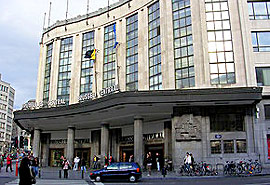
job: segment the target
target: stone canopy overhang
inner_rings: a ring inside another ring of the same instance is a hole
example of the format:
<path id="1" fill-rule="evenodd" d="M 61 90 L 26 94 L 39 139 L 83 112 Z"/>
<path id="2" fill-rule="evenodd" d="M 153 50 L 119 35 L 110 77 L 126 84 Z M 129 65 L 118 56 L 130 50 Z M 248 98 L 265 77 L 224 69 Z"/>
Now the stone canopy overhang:
<path id="1" fill-rule="evenodd" d="M 74 127 L 77 129 L 99 129 L 102 123 L 106 122 L 110 124 L 110 127 L 121 127 L 121 126 L 133 124 L 135 116 L 141 116 L 146 121 L 165 120 L 170 119 L 173 112 L 173 107 L 197 107 L 210 106 L 233 105 L 251 105 L 259 102 L 262 98 L 262 88 L 258 87 L 242 87 L 240 88 L 218 88 L 196 89 L 174 90 L 144 91 L 129 91 L 116 93 L 100 98 L 93 100 L 89 100 L 84 102 L 62 107 L 38 109 L 34 110 L 20 110 L 14 112 L 14 121 L 22 128 L 31 131 L 35 128 L 44 131 L 48 131 L 65 130 L 69 127 Z"/>

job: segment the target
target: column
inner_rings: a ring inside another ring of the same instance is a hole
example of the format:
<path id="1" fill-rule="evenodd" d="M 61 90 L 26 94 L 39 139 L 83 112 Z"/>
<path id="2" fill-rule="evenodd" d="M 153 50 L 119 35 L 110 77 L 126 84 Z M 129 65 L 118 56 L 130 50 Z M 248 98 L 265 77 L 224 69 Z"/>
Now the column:
<path id="1" fill-rule="evenodd" d="M 38 129 L 35 129 L 34 131 L 33 146 L 33 153 L 34 157 L 40 157 L 40 132 L 42 132 Z"/>
<path id="2" fill-rule="evenodd" d="M 42 148 L 41 146 L 42 150 L 41 163 L 42 167 L 47 167 L 49 163 L 49 146 L 50 138 L 50 134 L 44 134 L 42 135 L 43 137 L 42 141 L 43 139 Z"/>
<path id="3" fill-rule="evenodd" d="M 73 162 L 74 154 L 74 143 L 75 133 L 75 129 L 74 127 L 70 127 L 68 128 L 67 139 L 67 158 L 71 164 L 72 160 Z"/>
<path id="4" fill-rule="evenodd" d="M 165 122 L 164 123 L 164 159 L 171 159 L 172 155 L 171 157 L 172 151 L 172 132 L 171 121 L 167 121 Z"/>
<path id="5" fill-rule="evenodd" d="M 254 132 L 253 118 L 252 113 L 250 109 L 249 108 L 246 112 L 245 118 L 245 122 L 247 137 L 247 141 L 246 139 L 247 145 L 247 151 L 248 155 L 254 154 L 255 153 Z"/>
<path id="6" fill-rule="evenodd" d="M 144 149 L 143 142 L 143 118 L 138 116 L 137 116 L 135 117 L 134 118 L 134 161 L 139 163 L 138 164 L 141 166 L 143 166 Z"/>
<path id="7" fill-rule="evenodd" d="M 104 164 L 104 156 L 107 156 L 109 151 L 109 124 L 107 123 L 101 123 L 101 166 L 102 164 L 104 167 L 105 162 Z"/>

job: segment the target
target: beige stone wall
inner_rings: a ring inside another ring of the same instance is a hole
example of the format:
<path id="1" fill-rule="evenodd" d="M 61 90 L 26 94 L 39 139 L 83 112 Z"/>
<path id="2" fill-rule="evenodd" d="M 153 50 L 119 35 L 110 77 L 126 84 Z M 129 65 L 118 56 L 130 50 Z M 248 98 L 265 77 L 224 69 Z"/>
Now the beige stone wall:
<path id="1" fill-rule="evenodd" d="M 72 68 L 70 94 L 70 103 L 77 103 L 80 90 L 80 81 L 82 42 L 82 34 L 89 31 L 95 31 L 95 45 L 98 50 L 95 66 L 97 74 L 97 86 L 93 83 L 93 90 L 99 92 L 103 87 L 103 59 L 104 27 L 116 22 L 117 34 L 117 40 L 120 44 L 117 50 L 117 56 L 119 78 L 119 84 L 121 91 L 125 91 L 126 77 L 126 18 L 138 12 L 138 38 L 139 42 L 138 47 L 138 72 L 138 84 L 139 90 L 149 90 L 149 72 L 148 49 L 148 6 L 157 0 L 133 0 L 129 3 L 122 3 L 122 5 L 111 9 L 108 16 L 107 12 L 101 13 L 91 17 L 86 22 L 86 19 L 79 20 L 71 24 L 56 26 L 43 34 L 40 55 L 40 64 L 38 76 L 37 95 L 37 101 L 42 101 L 43 92 L 45 65 L 47 44 L 53 41 L 53 55 L 50 90 L 50 100 L 57 100 L 57 89 L 60 46 L 61 39 L 66 37 L 73 36 L 73 49 Z M 256 56 L 252 53 L 252 48 L 250 34 L 250 29 L 258 29 L 263 26 L 267 30 L 267 26 L 257 23 L 250 23 L 248 16 L 247 3 L 243 0 L 239 1 L 229 0 L 229 4 L 233 41 L 234 56 L 235 58 L 236 84 L 220 85 L 211 85 L 207 44 L 207 35 L 205 15 L 205 5 L 203 0 L 191 0 L 191 5 L 194 55 L 195 69 L 195 88 L 210 88 L 215 87 L 220 88 L 250 86 L 256 86 L 256 82 L 254 64 L 254 58 L 256 57 L 256 65 L 265 64 L 264 55 Z M 163 90 L 175 89 L 175 74 L 174 61 L 173 38 L 172 4 L 165 0 L 160 0 L 161 41 L 162 68 Z M 267 58 L 269 54 L 265 54 Z"/>

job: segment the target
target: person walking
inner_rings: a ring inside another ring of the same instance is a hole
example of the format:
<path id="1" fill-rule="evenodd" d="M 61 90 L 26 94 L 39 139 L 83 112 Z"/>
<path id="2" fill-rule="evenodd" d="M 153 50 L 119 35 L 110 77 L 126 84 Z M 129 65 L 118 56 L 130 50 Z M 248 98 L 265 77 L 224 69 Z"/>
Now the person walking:
<path id="1" fill-rule="evenodd" d="M 83 157 L 81 160 L 81 170 L 82 172 L 86 172 L 86 163 Z"/>
<path id="2" fill-rule="evenodd" d="M 97 169 L 98 162 L 99 158 L 95 155 L 94 154 L 93 161 L 93 165 L 94 163 L 93 169 Z"/>
<path id="3" fill-rule="evenodd" d="M 13 172 L 12 167 L 12 160 L 9 154 L 6 160 L 7 161 L 6 172 L 8 172 L 8 167 L 10 167 L 10 171 Z"/>
<path id="4" fill-rule="evenodd" d="M 134 162 L 134 158 L 133 155 L 130 155 L 129 160 L 129 162 Z"/>
<path id="5" fill-rule="evenodd" d="M 188 152 L 187 153 L 184 159 L 184 163 L 186 166 L 187 170 L 190 170 L 190 166 L 192 162 L 191 157 Z"/>
<path id="6" fill-rule="evenodd" d="M 78 170 L 78 166 L 80 161 L 80 159 L 77 155 L 74 159 L 74 164 L 73 171 L 77 171 Z"/>
<path id="7" fill-rule="evenodd" d="M 159 153 L 156 153 L 156 160 L 157 170 L 160 171 L 160 158 Z"/>
<path id="8" fill-rule="evenodd" d="M 38 157 L 35 157 L 32 162 L 32 169 L 34 177 L 36 177 L 38 175 L 39 163 Z"/>
<path id="9" fill-rule="evenodd" d="M 28 157 L 24 157 L 21 161 L 21 163 L 19 169 L 19 176 L 20 180 L 19 181 L 19 185 L 28 185 L 35 184 L 35 179 L 33 175 L 32 176 L 31 171 L 29 167 L 30 163 L 30 159 L 29 161 Z"/>
<path id="10" fill-rule="evenodd" d="M 2 154 L 0 154 L 0 173 L 3 166 L 3 162 L 4 158 Z"/>
<path id="11" fill-rule="evenodd" d="M 109 162 L 109 164 L 114 163 L 114 157 L 113 159 L 112 155 L 110 155 Z"/>
<path id="12" fill-rule="evenodd" d="M 68 170 L 71 168 L 70 165 L 69 161 L 65 158 L 67 157 L 64 157 L 64 160 L 62 165 L 63 165 L 64 174 L 64 178 L 68 178 Z"/>
<path id="13" fill-rule="evenodd" d="M 152 163 L 152 159 L 151 152 L 150 152 L 147 154 L 146 161 L 148 171 L 148 175 L 146 176 L 150 176 L 151 174 Z"/>

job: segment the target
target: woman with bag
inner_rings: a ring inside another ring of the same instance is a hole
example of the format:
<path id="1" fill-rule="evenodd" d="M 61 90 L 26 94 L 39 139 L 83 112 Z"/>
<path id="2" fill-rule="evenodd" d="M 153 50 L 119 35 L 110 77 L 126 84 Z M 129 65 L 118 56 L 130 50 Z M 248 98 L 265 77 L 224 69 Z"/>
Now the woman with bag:
<path id="1" fill-rule="evenodd" d="M 36 182 L 35 178 L 34 177 L 31 173 L 31 171 L 29 167 L 30 161 L 27 157 L 24 157 L 21 162 L 19 169 L 19 176 L 20 178 L 19 185 L 28 185 L 35 184 Z"/>
<path id="2" fill-rule="evenodd" d="M 67 161 L 66 157 L 64 157 L 64 161 L 63 162 L 62 167 L 64 171 L 64 178 L 68 178 L 68 170 L 72 168 L 71 167 L 68 160 Z"/>

